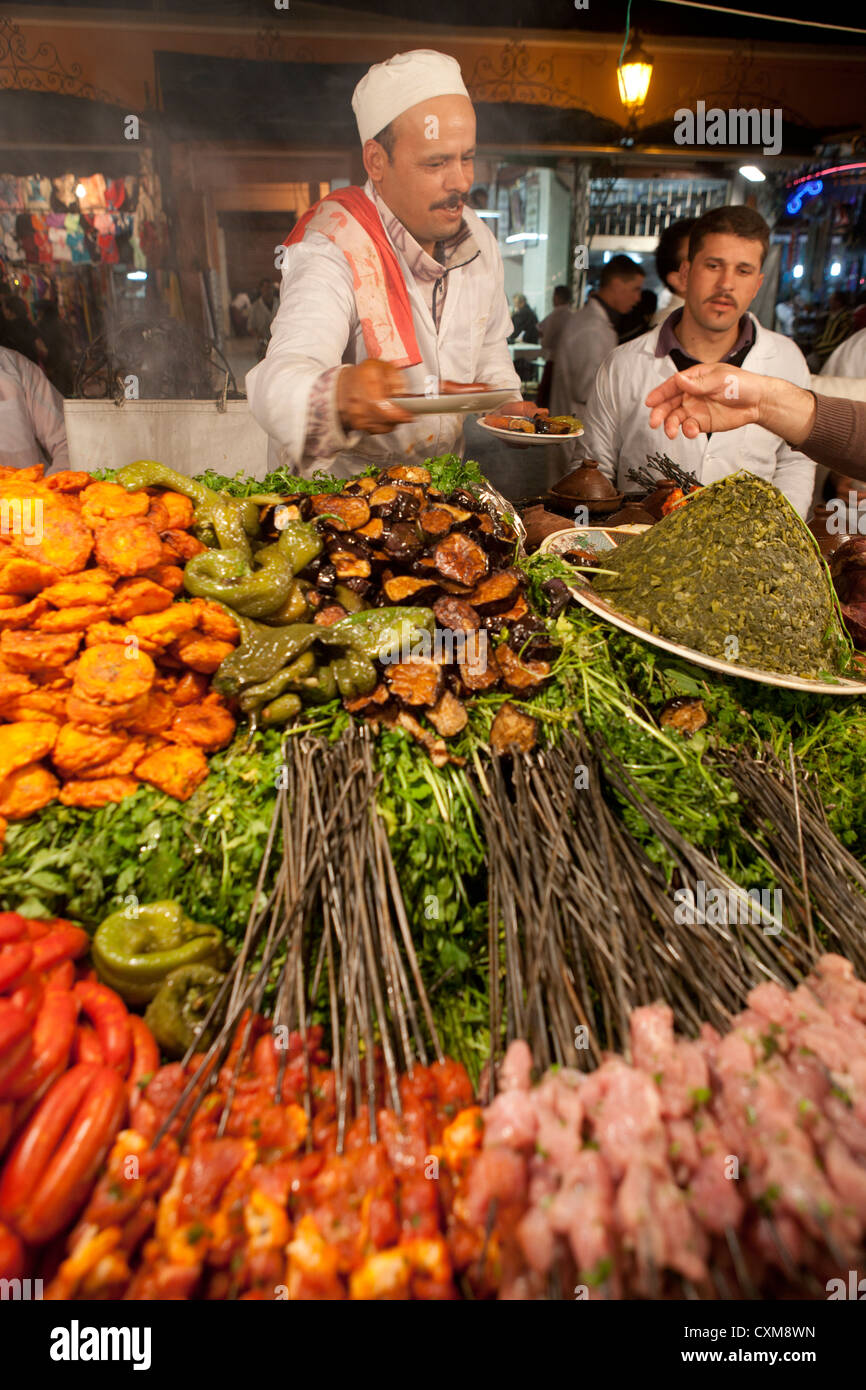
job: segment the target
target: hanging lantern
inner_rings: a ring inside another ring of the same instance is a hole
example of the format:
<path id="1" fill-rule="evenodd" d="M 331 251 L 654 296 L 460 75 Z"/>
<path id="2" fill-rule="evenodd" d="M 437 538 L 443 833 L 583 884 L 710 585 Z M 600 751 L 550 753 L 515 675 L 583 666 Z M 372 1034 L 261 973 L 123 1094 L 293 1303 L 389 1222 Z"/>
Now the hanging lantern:
<path id="1" fill-rule="evenodd" d="M 653 66 L 651 58 L 642 47 L 635 33 L 617 69 L 617 75 L 620 98 L 629 116 L 637 116 L 644 107 L 652 76 Z"/>

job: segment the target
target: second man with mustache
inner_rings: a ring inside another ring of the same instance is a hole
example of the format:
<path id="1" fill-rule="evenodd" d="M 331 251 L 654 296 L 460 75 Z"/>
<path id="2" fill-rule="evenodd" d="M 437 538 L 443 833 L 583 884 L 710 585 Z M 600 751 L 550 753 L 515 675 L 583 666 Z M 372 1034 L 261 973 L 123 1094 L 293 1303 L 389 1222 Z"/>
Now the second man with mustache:
<path id="1" fill-rule="evenodd" d="M 622 492 L 634 486 L 627 475 L 630 468 L 642 468 L 659 447 L 658 435 L 650 430 L 646 411 L 640 408 L 647 393 L 673 373 L 698 363 L 724 363 L 784 379 L 807 388 L 811 377 L 803 354 L 790 339 L 764 328 L 748 310 L 763 281 L 762 267 L 769 245 L 769 228 L 758 212 L 742 205 L 714 208 L 696 222 L 690 233 L 685 303 L 658 327 L 612 351 L 599 368 L 583 417 L 585 433 L 578 446 L 583 457 L 596 459 Z M 815 464 L 782 438 L 755 424 L 723 434 L 665 441 L 666 453 L 705 485 L 744 468 L 775 483 L 804 518 L 808 514 L 814 487 Z"/>

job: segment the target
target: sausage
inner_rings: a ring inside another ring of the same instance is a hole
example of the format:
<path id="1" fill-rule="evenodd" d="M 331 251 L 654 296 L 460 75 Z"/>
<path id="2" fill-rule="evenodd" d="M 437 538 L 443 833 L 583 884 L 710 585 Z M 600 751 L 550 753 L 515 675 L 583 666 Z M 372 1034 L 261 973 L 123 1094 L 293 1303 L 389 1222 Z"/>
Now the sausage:
<path id="1" fill-rule="evenodd" d="M 418 659 L 392 665 L 386 669 L 386 680 L 392 694 L 406 704 L 414 706 L 436 704 L 442 685 L 442 669 L 436 662 L 423 659 Z"/>
<path id="2" fill-rule="evenodd" d="M 507 702 L 500 707 L 491 727 L 490 743 L 495 752 L 504 753 L 514 749 L 527 754 L 535 745 L 537 740 L 537 720 L 519 710 L 511 702 Z"/>
<path id="3" fill-rule="evenodd" d="M 454 532 L 435 545 L 433 553 L 438 573 L 446 580 L 475 585 L 488 573 L 488 560 L 480 546 L 469 537 L 458 532 Z"/>
<path id="4" fill-rule="evenodd" d="M 483 580 L 469 595 L 469 602 L 482 615 L 496 614 L 504 611 L 511 607 L 519 591 L 520 577 L 515 569 L 506 569 L 495 573 Z"/>
<path id="5" fill-rule="evenodd" d="M 340 494 L 316 494 L 311 499 L 313 516 L 327 517 L 329 525 L 336 531 L 352 531 L 365 524 L 370 518 L 370 508 L 366 500 L 362 497 Z"/>
<path id="6" fill-rule="evenodd" d="M 461 732 L 468 722 L 468 715 L 464 706 L 451 691 L 446 689 L 433 709 L 429 710 L 427 716 L 430 722 L 439 734 L 444 738 L 452 737 Z"/>
<path id="7" fill-rule="evenodd" d="M 467 601 L 457 597 L 446 596 L 437 600 L 433 605 L 433 611 L 439 626 L 455 631 L 476 631 L 480 626 L 480 619 L 474 607 Z"/>

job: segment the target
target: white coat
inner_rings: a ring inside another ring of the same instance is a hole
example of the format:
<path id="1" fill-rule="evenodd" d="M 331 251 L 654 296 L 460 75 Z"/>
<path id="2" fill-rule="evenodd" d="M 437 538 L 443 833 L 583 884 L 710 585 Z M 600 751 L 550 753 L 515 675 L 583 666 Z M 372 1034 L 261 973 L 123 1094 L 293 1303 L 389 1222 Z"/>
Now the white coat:
<path id="1" fill-rule="evenodd" d="M 582 418 L 598 368 L 618 342 L 618 335 L 603 304 L 597 297 L 591 296 L 579 311 L 575 312 L 562 330 L 556 350 L 550 408 L 550 415 L 572 414 Z"/>
<path id="2" fill-rule="evenodd" d="M 646 468 L 648 454 L 664 453 L 678 466 L 695 474 L 700 483 L 709 484 L 744 468 L 772 482 L 787 496 L 802 517 L 807 515 L 813 495 L 815 464 L 776 435 L 755 424 L 690 440 L 680 433 L 671 441 L 661 428 L 649 429 L 650 409 L 643 403 L 649 391 L 669 378 L 677 369 L 670 356 L 654 356 L 661 328 L 656 328 L 612 351 L 599 370 L 583 417 L 584 435 L 577 443 L 581 457 L 597 459 L 603 472 L 623 491 L 636 488 L 627 471 L 631 468 Z M 766 329 L 750 314 L 755 330 L 755 342 L 741 365 L 755 373 L 783 378 L 808 389 L 811 375 L 801 352 L 790 339 Z"/>
<path id="3" fill-rule="evenodd" d="M 852 335 L 836 348 L 821 368 L 821 376 L 857 378 L 866 378 L 866 329 L 862 329 Z"/>
<path id="4" fill-rule="evenodd" d="M 249 409 L 271 438 L 270 465 L 280 463 L 307 477 L 316 469 L 325 469 L 341 477 L 352 476 L 371 464 L 383 467 L 405 457 L 421 463 L 425 458 L 462 450 L 463 420 L 462 414 L 422 415 L 386 434 L 344 433 L 334 412 L 326 447 L 313 455 L 307 450 L 308 408 L 315 384 L 329 368 L 362 362 L 367 356 L 352 285 L 352 272 L 342 252 L 321 233 L 312 233 L 285 251 L 279 309 L 271 327 L 271 337 L 266 358 L 246 375 Z M 469 208 L 463 212 L 479 250 L 466 252 L 474 259 L 450 269 L 438 333 L 430 309 L 403 256 L 395 249 L 407 286 L 422 363 L 404 370 L 407 392 L 423 394 L 430 379 L 463 382 L 482 381 L 494 388 L 513 388 L 519 398 L 521 385 L 506 343 L 512 327 L 504 287 L 504 269 L 496 240 L 483 221 Z M 335 400 L 337 372 L 331 389 Z"/>

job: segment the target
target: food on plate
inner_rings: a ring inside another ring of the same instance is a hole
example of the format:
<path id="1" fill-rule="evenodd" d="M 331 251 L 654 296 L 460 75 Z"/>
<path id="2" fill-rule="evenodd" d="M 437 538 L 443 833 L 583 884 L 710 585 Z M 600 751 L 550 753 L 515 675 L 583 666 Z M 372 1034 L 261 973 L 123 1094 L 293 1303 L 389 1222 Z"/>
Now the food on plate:
<path id="1" fill-rule="evenodd" d="M 604 554 L 605 572 L 594 575 L 591 587 L 606 601 L 646 630 L 719 659 L 780 673 L 816 678 L 822 673 L 839 674 L 849 663 L 850 649 L 827 572 L 813 537 L 785 497 L 770 482 L 742 471 L 698 490 L 644 534 L 623 540 L 615 550 Z"/>
<path id="2" fill-rule="evenodd" d="M 519 415 L 491 414 L 482 417 L 482 423 L 493 429 L 499 429 L 517 433 L 525 433 L 543 435 L 570 436 L 578 433 L 583 429 L 580 420 L 575 417 L 567 415 L 550 417 L 546 413 L 540 412 L 532 417 Z"/>

